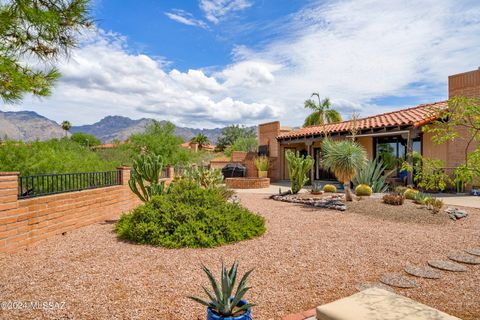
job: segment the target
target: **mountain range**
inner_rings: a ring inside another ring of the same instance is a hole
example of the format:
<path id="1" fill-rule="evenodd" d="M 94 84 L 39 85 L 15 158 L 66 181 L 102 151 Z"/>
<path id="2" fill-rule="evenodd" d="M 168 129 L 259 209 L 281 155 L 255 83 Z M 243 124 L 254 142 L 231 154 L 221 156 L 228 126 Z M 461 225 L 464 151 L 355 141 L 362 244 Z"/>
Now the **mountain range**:
<path id="1" fill-rule="evenodd" d="M 6 112 L 0 111 L 0 139 L 6 138 L 25 141 L 44 140 L 55 138 L 60 138 L 65 136 L 65 132 L 58 123 L 32 111 Z M 127 139 L 131 134 L 144 132 L 147 125 L 153 122 L 153 119 L 144 118 L 136 120 L 121 116 L 108 116 L 93 124 L 78 126 L 72 126 L 70 133 L 83 132 L 93 134 L 103 142 L 110 142 L 115 139 L 123 141 Z M 211 143 L 215 144 L 221 132 L 221 128 L 207 129 L 201 129 L 176 126 L 175 133 L 186 141 L 201 133 L 208 137 Z"/>

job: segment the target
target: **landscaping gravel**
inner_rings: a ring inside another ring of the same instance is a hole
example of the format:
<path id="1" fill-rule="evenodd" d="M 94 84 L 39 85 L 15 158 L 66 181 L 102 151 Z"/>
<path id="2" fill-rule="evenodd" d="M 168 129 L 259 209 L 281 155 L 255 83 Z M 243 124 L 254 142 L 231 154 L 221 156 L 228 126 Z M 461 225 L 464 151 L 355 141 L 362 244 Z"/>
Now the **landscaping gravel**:
<path id="1" fill-rule="evenodd" d="M 202 295 L 201 285 L 208 285 L 206 277 L 201 270 L 200 263 L 218 272 L 222 256 L 228 264 L 240 259 L 240 273 L 255 267 L 250 284 L 253 288 L 247 295 L 247 299 L 258 304 L 253 310 L 254 320 L 278 319 L 287 314 L 300 312 L 354 294 L 359 284 L 377 282 L 383 274 L 391 272 L 400 273 L 406 265 L 426 264 L 427 260 L 445 259 L 449 253 L 477 247 L 480 235 L 480 210 L 468 208 L 469 218 L 440 224 L 393 221 L 379 216 L 353 213 L 349 208 L 345 213 L 267 199 L 267 195 L 242 193 L 240 196 L 244 205 L 264 216 L 267 221 L 267 231 L 264 236 L 232 245 L 211 249 L 186 249 L 174 250 L 126 243 L 117 240 L 111 224 L 96 224 L 51 239 L 15 254 L 0 254 L 0 301 L 64 302 L 64 309 L 41 310 L 32 308 L 21 310 L 0 310 L 0 319 L 30 319 L 34 318 L 57 319 L 205 319 L 205 311 L 203 307 L 186 298 L 187 295 Z M 394 290 L 398 293 L 465 320 L 480 319 L 480 266 L 467 265 L 468 272 L 459 273 L 443 272 L 440 280 L 416 278 L 419 288 Z"/>

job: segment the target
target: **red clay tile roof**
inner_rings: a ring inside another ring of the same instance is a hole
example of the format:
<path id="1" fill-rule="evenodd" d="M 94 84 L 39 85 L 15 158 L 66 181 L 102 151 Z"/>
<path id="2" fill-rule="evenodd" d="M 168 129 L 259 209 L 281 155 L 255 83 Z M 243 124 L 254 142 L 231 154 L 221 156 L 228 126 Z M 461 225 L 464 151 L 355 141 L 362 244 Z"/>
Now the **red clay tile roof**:
<path id="1" fill-rule="evenodd" d="M 357 130 L 399 126 L 410 126 L 417 127 L 427 123 L 436 119 L 436 112 L 447 107 L 447 101 L 442 101 L 429 104 L 424 104 L 414 107 L 381 114 L 363 118 L 357 119 Z M 277 139 L 291 138 L 322 134 L 324 133 L 333 133 L 346 132 L 350 131 L 353 125 L 353 120 L 349 120 L 338 123 L 328 124 L 324 126 L 310 126 L 294 130 L 280 134 Z"/>

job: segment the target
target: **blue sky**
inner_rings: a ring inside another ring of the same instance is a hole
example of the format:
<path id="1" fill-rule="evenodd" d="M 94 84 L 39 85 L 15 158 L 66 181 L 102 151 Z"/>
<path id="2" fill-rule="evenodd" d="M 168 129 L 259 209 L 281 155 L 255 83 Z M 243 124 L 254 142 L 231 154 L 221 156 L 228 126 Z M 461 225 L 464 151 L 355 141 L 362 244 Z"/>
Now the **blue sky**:
<path id="1" fill-rule="evenodd" d="M 302 1 L 274 1 L 270 0 L 252 1 L 244 1 L 249 5 L 244 9 L 230 12 L 221 18 L 221 22 L 215 24 L 205 18 L 205 13 L 200 9 L 199 2 L 195 0 L 181 1 L 139 1 L 128 0 L 120 2 L 113 0 L 102 0 L 96 2 L 93 7 L 93 12 L 98 22 L 98 26 L 106 30 L 113 30 L 127 36 L 132 49 L 155 56 L 162 56 L 172 63 L 168 66 L 185 72 L 192 68 L 204 68 L 210 66 L 218 67 L 232 62 L 232 51 L 236 45 L 244 45 L 254 47 L 275 36 L 275 30 L 270 30 L 267 26 L 277 20 L 294 13 L 306 4 Z M 180 12 L 192 14 L 186 18 L 205 22 L 205 28 L 182 24 L 170 18 L 166 15 Z"/>
<path id="2" fill-rule="evenodd" d="M 147 117 L 170 120 L 179 125 L 194 127 L 217 127 L 235 123 L 251 125 L 279 119 L 283 125 L 300 126 L 308 113 L 302 103 L 314 92 L 331 99 L 332 104 L 347 120 L 353 111 L 364 116 L 446 99 L 448 75 L 477 69 L 480 64 L 480 2 L 476 0 L 393 0 L 387 1 L 365 0 L 311 0 L 307 1 L 267 0 L 194 0 L 184 1 L 122 0 L 92 0 L 92 13 L 97 22 L 97 28 L 83 32 L 80 46 L 66 59 L 58 64 L 63 76 L 57 85 L 52 96 L 41 100 L 28 97 L 22 104 L 1 106 L 1 110 L 33 110 L 56 121 L 69 120 L 76 125 L 92 123 L 108 115 L 120 115 L 136 118 Z"/>

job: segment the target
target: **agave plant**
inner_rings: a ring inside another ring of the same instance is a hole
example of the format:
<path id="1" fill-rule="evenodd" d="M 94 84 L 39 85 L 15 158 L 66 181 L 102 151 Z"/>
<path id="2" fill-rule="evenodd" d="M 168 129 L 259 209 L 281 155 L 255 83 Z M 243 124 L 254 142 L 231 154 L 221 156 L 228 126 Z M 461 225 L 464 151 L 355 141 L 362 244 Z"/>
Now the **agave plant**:
<path id="1" fill-rule="evenodd" d="M 148 155 L 142 154 L 133 163 L 130 179 L 128 183 L 130 188 L 143 202 L 148 202 L 153 196 L 168 192 L 168 187 L 166 186 L 164 181 L 160 181 L 160 178 L 163 167 L 162 158 L 158 155 Z"/>
<path id="2" fill-rule="evenodd" d="M 387 168 L 379 157 L 378 157 L 373 160 L 368 161 L 365 166 L 358 169 L 355 177 L 352 182 L 355 187 L 362 184 L 369 185 L 374 193 L 382 193 L 386 192 L 388 188 L 388 184 L 386 183 L 386 179 L 391 176 L 394 170 L 386 171 Z"/>
<path id="3" fill-rule="evenodd" d="M 241 279 L 236 289 L 235 293 L 233 294 L 237 278 L 238 263 L 236 260 L 228 272 L 222 260 L 220 286 L 210 270 L 202 264 L 203 270 L 206 274 L 209 280 L 213 290 L 213 292 L 202 286 L 203 290 L 207 294 L 209 301 L 193 296 L 189 296 L 189 298 L 207 307 L 222 317 L 233 317 L 249 311 L 250 308 L 256 304 L 245 303 L 242 299 L 250 287 L 247 287 L 247 280 L 253 269 L 245 273 Z"/>

